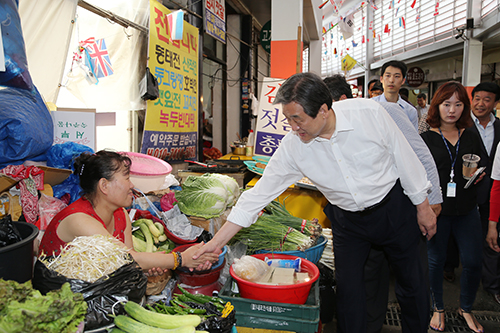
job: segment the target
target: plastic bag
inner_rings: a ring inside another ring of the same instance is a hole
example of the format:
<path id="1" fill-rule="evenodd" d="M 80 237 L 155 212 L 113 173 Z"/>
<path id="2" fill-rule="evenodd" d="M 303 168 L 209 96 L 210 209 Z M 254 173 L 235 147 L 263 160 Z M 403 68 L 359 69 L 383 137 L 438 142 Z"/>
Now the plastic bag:
<path id="1" fill-rule="evenodd" d="M 334 271 L 322 263 L 317 263 L 320 273 L 319 281 L 321 310 L 320 311 L 320 319 L 322 323 L 327 323 L 333 321 L 336 306 L 335 295 L 335 286 L 336 284 L 334 276 Z"/>
<path id="2" fill-rule="evenodd" d="M 65 142 L 67 143 L 53 145 L 47 152 L 47 166 L 56 168 L 69 169 L 74 171 L 73 160 L 84 152 L 94 153 L 94 151 L 89 147 L 72 142 Z M 61 199 L 67 192 L 70 196 L 69 204 L 75 201 L 80 197 L 81 188 L 79 185 L 79 176 L 72 174 L 61 183 L 53 187 L 53 191 L 54 197 Z"/>
<path id="3" fill-rule="evenodd" d="M 67 206 L 64 202 L 56 198 L 41 193 L 41 196 L 38 202 L 39 208 L 40 225 L 39 228 L 40 231 L 45 231 L 46 228 L 52 220 L 55 215 Z"/>
<path id="4" fill-rule="evenodd" d="M 46 294 L 48 291 L 61 288 L 62 284 L 69 282 L 73 292 L 82 293 L 88 305 L 87 313 L 85 321 L 85 329 L 90 330 L 103 327 L 112 323 L 114 318 L 109 315 L 125 314 L 123 304 L 130 300 L 140 303 L 145 294 L 147 283 L 147 278 L 138 264 L 134 261 L 121 267 L 107 277 L 103 277 L 93 283 L 91 283 L 76 279 L 70 279 L 58 273 L 47 268 L 44 264 L 37 260 L 35 264 L 33 280 L 32 279 L 33 288 L 38 289 L 42 294 Z"/>
<path id="5" fill-rule="evenodd" d="M 22 237 L 17 229 L 13 224 L 11 219 L 11 215 L 5 215 L 0 221 L 0 248 L 22 241 Z"/>
<path id="6" fill-rule="evenodd" d="M 254 257 L 245 255 L 239 259 L 235 259 L 232 268 L 233 266 L 234 273 L 243 279 L 253 282 L 257 282 L 261 280 L 265 276 L 271 268 L 262 260 L 258 259 Z"/>
<path id="7" fill-rule="evenodd" d="M 236 322 L 236 318 L 235 311 L 231 311 L 227 317 L 223 318 L 221 312 L 217 310 L 216 306 L 210 302 L 202 305 L 192 302 L 187 302 L 188 305 L 193 308 L 207 309 L 206 315 L 215 315 L 207 317 L 200 325 L 199 324 L 196 328 L 197 331 L 207 331 L 211 333 L 229 333 L 232 329 Z"/>

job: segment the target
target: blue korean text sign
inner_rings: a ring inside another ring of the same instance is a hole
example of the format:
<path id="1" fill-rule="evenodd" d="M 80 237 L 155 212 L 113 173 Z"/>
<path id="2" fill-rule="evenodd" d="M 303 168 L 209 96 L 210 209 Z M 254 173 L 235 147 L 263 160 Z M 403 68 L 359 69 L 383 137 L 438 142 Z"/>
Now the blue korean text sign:
<path id="1" fill-rule="evenodd" d="M 225 12 L 225 0 L 205 0 L 205 29 L 206 33 L 210 35 L 218 40 L 223 43 L 226 43 L 226 35 Z"/>
<path id="2" fill-rule="evenodd" d="M 259 155 L 272 156 L 275 151 L 278 147 L 282 139 L 291 129 L 282 112 L 282 108 L 280 104 L 276 105 L 272 104 L 276 96 L 278 89 L 285 80 L 269 78 L 264 78 L 259 101 L 259 107 L 256 125 L 256 131 L 254 148 L 255 150 L 255 155 Z"/>

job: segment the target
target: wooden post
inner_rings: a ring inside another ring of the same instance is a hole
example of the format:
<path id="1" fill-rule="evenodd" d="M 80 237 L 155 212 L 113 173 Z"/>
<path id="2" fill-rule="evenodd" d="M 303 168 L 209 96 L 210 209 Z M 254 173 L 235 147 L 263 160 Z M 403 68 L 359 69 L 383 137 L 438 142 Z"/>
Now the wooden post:
<path id="1" fill-rule="evenodd" d="M 300 26 L 298 26 L 297 41 L 297 52 L 296 69 L 296 73 L 300 73 L 301 71 L 301 62 L 302 56 L 301 58 L 302 52 L 302 38 L 301 40 L 302 34 L 302 27 Z"/>

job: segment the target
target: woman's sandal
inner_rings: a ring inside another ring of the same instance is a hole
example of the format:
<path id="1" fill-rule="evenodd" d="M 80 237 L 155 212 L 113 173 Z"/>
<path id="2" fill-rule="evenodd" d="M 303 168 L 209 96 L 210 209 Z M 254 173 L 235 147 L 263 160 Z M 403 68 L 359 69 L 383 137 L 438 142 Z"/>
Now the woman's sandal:
<path id="1" fill-rule="evenodd" d="M 458 311 L 458 315 L 468 326 L 471 332 L 479 333 L 483 333 L 485 331 L 484 330 L 481 324 L 479 323 L 471 312 L 465 312 L 461 307 Z M 467 317 L 463 314 L 468 315 L 466 316 L 470 318 L 465 318 Z M 472 324 L 473 326 L 470 325 Z"/>
<path id="2" fill-rule="evenodd" d="M 439 309 L 434 309 L 433 311 L 433 315 L 430 322 L 430 328 L 433 330 L 441 332 L 444 331 L 445 325 L 445 313 L 444 309 L 438 310 Z M 436 315 L 438 316 L 437 326 L 435 325 L 435 321 L 433 325 L 433 321 Z"/>

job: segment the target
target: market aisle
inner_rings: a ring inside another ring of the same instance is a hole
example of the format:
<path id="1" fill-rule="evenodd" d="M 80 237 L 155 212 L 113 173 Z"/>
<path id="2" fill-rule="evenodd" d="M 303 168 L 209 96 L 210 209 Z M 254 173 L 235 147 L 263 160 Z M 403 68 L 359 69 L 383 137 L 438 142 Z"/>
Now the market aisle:
<path id="1" fill-rule="evenodd" d="M 500 332 L 500 305 L 493 300 L 492 296 L 485 292 L 480 285 L 473 309 L 477 319 L 483 326 L 486 333 Z M 444 297 L 446 316 L 446 323 L 447 327 L 444 332 L 468 332 L 467 327 L 463 322 L 456 317 L 456 310 L 459 306 L 460 286 L 460 281 L 461 266 L 456 271 L 457 277 L 453 283 L 445 281 L 443 285 L 444 289 Z M 393 309 L 397 308 L 397 300 L 394 291 L 394 277 L 391 275 L 391 283 L 389 299 L 389 307 Z M 380 333 L 401 332 L 401 328 L 396 321 L 396 325 L 385 325 Z M 335 320 L 330 323 L 325 324 L 323 328 L 323 333 L 332 333 L 336 332 L 336 324 Z M 393 314 L 389 313 L 388 318 Z M 429 329 L 429 333 L 434 331 Z M 396 313 L 396 320 L 398 316 Z"/>

